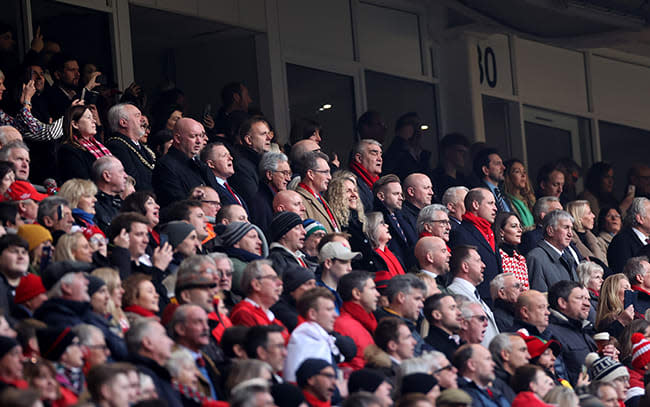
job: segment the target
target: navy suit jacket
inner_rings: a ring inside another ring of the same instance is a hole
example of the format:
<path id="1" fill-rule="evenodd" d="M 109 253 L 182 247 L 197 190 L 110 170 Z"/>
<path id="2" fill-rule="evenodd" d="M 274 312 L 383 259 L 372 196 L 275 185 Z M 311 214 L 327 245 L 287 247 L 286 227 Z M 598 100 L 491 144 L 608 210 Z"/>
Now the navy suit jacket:
<path id="1" fill-rule="evenodd" d="M 218 183 L 215 177 L 215 185 L 216 183 L 215 189 L 218 194 L 220 198 L 222 207 L 227 205 L 238 204 L 241 202 L 241 206 L 246 210 L 247 214 L 251 215 L 250 214 L 246 202 L 240 194 L 234 189 L 232 185 L 229 185 L 237 197 L 238 197 L 240 202 L 237 201 L 229 191 L 225 187 Z"/>
<path id="2" fill-rule="evenodd" d="M 381 212 L 384 216 L 384 220 L 389 227 L 389 231 L 391 235 L 391 239 L 388 245 L 389 248 L 402 263 L 406 266 L 405 271 L 416 264 L 415 257 L 413 251 L 415 244 L 417 241 L 417 236 L 412 236 L 409 232 L 410 228 L 403 226 L 405 224 L 405 220 L 401 217 L 400 211 L 395 211 L 395 217 L 399 223 L 399 225 L 404 233 L 405 239 L 401 237 L 397 224 L 391 216 L 387 207 L 379 199 L 375 198 L 375 210 Z"/>
<path id="3" fill-rule="evenodd" d="M 477 247 L 478 253 L 485 264 L 484 277 L 483 281 L 477 288 L 481 297 L 488 305 L 492 304 L 490 293 L 489 284 L 494 277 L 502 272 L 502 262 L 498 247 L 497 245 L 494 250 L 476 227 L 464 219 L 456 229 L 451 231 L 449 245 L 452 250 L 456 247 L 462 245 L 471 245 Z"/>
<path id="4" fill-rule="evenodd" d="M 417 227 L 417 220 L 420 210 L 414 205 L 409 202 L 404 201 L 401 212 L 400 210 L 397 215 L 400 220 L 401 226 L 405 229 L 405 233 L 408 239 L 411 239 L 411 242 L 417 243 L 418 238 Z"/>
<path id="5" fill-rule="evenodd" d="M 631 228 L 627 227 L 620 231 L 612 240 L 608 248 L 607 254 L 608 264 L 614 273 L 621 273 L 628 259 L 637 255 L 637 254 L 645 245 L 637 236 Z"/>

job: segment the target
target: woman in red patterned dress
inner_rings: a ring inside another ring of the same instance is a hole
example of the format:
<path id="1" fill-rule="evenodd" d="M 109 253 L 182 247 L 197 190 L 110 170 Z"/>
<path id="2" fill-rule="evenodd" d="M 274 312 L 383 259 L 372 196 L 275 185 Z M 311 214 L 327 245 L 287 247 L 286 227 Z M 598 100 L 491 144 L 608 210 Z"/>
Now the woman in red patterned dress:
<path id="1" fill-rule="evenodd" d="M 522 284 L 522 291 L 529 289 L 528 272 L 525 257 L 518 252 L 518 247 L 521 242 L 522 231 L 522 227 L 520 219 L 516 213 L 508 212 L 503 212 L 498 214 L 493 225 L 496 242 L 499 248 L 502 261 L 502 268 L 503 272 L 512 272 Z"/>

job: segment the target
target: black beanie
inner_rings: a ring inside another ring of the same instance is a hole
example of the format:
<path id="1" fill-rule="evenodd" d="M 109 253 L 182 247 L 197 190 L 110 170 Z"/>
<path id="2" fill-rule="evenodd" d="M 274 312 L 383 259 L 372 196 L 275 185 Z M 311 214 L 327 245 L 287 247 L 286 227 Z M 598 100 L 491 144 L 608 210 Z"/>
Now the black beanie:
<path id="1" fill-rule="evenodd" d="M 424 373 L 414 373 L 403 377 L 402 381 L 401 394 L 418 393 L 428 394 L 439 382 L 431 375 Z"/>
<path id="2" fill-rule="evenodd" d="M 95 293 L 100 290 L 102 286 L 106 285 L 105 281 L 102 279 L 98 277 L 92 275 L 88 275 L 87 278 L 89 282 L 88 287 L 88 293 L 91 298 L 94 293 Z"/>
<path id="3" fill-rule="evenodd" d="M 360 391 L 366 391 L 372 393 L 374 393 L 383 382 L 387 380 L 385 376 L 374 370 L 365 368 L 360 370 L 352 372 L 349 377 L 348 384 L 348 389 L 350 394 Z"/>
<path id="4" fill-rule="evenodd" d="M 314 273 L 307 269 L 297 265 L 289 265 L 283 272 L 282 276 L 283 280 L 284 291 L 288 293 L 292 292 L 298 288 L 303 284 L 308 281 L 316 278 Z"/>
<path id="5" fill-rule="evenodd" d="M 333 366 L 327 361 L 322 359 L 310 358 L 303 361 L 297 370 L 295 374 L 297 383 L 300 388 L 304 388 L 307 384 L 308 380 L 312 377 L 320 373 L 324 368 Z"/>
<path id="6" fill-rule="evenodd" d="M 274 384 L 271 388 L 271 394 L 274 400 L 275 404 L 279 407 L 298 407 L 306 401 L 301 390 L 295 386 L 289 383 L 282 383 Z"/>
<path id="7" fill-rule="evenodd" d="M 193 225 L 187 222 L 183 221 L 171 221 L 161 227 L 160 234 L 166 234 L 168 237 L 168 241 L 172 248 L 176 249 L 185 239 L 195 229 Z"/>
<path id="8" fill-rule="evenodd" d="M 298 225 L 302 225 L 302 221 L 299 215 L 293 212 L 283 211 L 274 215 L 270 227 L 271 238 L 273 242 L 276 242 L 293 228 Z"/>
<path id="9" fill-rule="evenodd" d="M 19 346 L 19 343 L 13 338 L 4 336 L 0 336 L 0 359 L 4 358 L 3 357 L 17 346 Z"/>
<path id="10" fill-rule="evenodd" d="M 62 327 L 60 328 L 45 328 L 37 330 L 36 334 L 40 351 L 42 357 L 51 361 L 58 361 L 68 347 L 73 341 L 76 336 L 71 330 L 70 327 Z"/>

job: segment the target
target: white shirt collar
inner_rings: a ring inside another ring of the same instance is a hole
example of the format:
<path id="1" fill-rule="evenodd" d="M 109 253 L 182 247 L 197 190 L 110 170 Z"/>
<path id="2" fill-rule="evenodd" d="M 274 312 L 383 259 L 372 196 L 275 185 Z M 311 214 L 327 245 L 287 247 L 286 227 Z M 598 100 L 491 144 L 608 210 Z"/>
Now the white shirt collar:
<path id="1" fill-rule="evenodd" d="M 647 243 L 647 239 L 648 237 L 642 232 L 636 228 L 632 227 L 632 230 L 642 243 L 644 245 L 648 244 Z"/>
<path id="2" fill-rule="evenodd" d="M 421 269 L 420 268 L 420 272 L 421 272 L 435 279 L 436 278 L 439 276 L 435 273 L 427 270 Z"/>
<path id="3" fill-rule="evenodd" d="M 267 316 L 268 320 L 272 322 L 275 318 L 273 311 L 267 310 L 265 312 Z M 263 308 L 251 299 L 247 297 L 243 300 L 250 303 L 256 307 L 257 308 Z"/>

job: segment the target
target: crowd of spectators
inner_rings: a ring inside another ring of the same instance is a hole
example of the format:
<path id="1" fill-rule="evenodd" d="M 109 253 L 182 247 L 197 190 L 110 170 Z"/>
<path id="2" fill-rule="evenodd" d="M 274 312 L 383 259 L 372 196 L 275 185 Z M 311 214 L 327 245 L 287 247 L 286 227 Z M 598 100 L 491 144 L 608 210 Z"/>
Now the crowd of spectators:
<path id="1" fill-rule="evenodd" d="M 186 117 L 184 92 L 170 88 L 150 100 L 135 83 L 123 92 L 114 90 L 95 66 L 79 66 L 78 60 L 38 34 L 24 60 L 0 75 L 0 406 L 159 406 L 310 407 L 561 406 L 641 407 L 650 405 L 650 311 L 650 166 L 633 164 L 624 197 L 614 195 L 613 166 L 601 161 L 585 171 L 570 158 L 546 163 L 532 183 L 524 162 L 455 132 L 440 139 L 438 161 L 423 146 L 418 113 L 409 112 L 397 119 L 393 141 L 385 148 L 387 128 L 380 112 L 368 111 L 358 119 L 356 144 L 351 152 L 320 150 L 327 131 L 311 118 L 296 120 L 286 145 L 281 145 L 270 121 L 257 111 L 244 83 L 234 82 L 221 89 L 222 107 L 215 116 Z"/>

